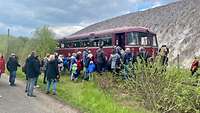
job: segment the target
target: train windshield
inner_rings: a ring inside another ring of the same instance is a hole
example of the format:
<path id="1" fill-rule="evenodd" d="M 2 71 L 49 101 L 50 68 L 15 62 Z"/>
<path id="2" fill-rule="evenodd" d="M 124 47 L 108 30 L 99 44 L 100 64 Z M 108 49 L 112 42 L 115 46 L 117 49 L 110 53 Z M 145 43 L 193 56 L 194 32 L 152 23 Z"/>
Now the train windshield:
<path id="1" fill-rule="evenodd" d="M 157 46 L 157 42 L 156 35 L 151 33 L 145 32 L 131 32 L 129 33 L 128 34 L 128 42 L 127 40 L 129 46 L 130 45 L 134 45 L 149 46 Z"/>

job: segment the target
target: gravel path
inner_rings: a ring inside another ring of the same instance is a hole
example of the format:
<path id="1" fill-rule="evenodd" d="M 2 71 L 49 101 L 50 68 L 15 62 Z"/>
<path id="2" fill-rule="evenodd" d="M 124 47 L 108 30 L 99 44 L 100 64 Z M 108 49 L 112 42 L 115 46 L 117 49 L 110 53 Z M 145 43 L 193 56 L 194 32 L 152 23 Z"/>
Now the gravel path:
<path id="1" fill-rule="evenodd" d="M 34 93 L 38 96 L 36 97 L 27 97 L 25 91 L 24 93 L 24 88 L 25 86 L 23 82 L 18 80 L 16 83 L 17 83 L 17 85 L 16 87 L 12 87 L 8 85 L 7 77 L 6 79 L 5 77 L 0 79 L 0 113 L 79 113 L 79 111 L 74 109 L 71 107 L 62 103 L 51 97 L 47 95 L 35 90 L 35 92 Z"/>

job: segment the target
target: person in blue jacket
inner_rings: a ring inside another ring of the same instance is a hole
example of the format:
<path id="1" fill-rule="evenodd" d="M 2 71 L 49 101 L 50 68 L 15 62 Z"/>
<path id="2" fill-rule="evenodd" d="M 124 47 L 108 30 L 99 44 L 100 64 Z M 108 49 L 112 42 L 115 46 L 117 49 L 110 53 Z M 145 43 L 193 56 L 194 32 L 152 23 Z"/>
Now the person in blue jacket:
<path id="1" fill-rule="evenodd" d="M 95 70 L 95 65 L 93 61 L 90 61 L 87 72 L 88 72 L 89 80 L 92 80 L 93 78 L 93 73 Z"/>

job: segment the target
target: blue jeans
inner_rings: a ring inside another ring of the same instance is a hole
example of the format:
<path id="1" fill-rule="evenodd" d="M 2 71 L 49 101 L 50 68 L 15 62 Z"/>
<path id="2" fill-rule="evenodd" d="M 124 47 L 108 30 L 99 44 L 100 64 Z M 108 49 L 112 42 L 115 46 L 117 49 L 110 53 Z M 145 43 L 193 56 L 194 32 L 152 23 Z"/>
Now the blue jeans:
<path id="1" fill-rule="evenodd" d="M 47 90 L 49 93 L 50 89 L 51 83 L 53 83 L 53 92 L 56 93 L 56 89 L 57 81 L 56 79 L 51 79 L 47 81 Z"/>
<path id="2" fill-rule="evenodd" d="M 10 85 L 14 85 L 15 83 L 16 75 L 16 71 L 14 71 L 10 72 L 9 80 L 10 84 Z"/>
<path id="3" fill-rule="evenodd" d="M 36 77 L 34 78 L 28 78 L 27 87 L 27 91 L 28 89 L 27 95 L 31 96 L 32 94 L 33 96 L 34 84 L 35 86 Z"/>

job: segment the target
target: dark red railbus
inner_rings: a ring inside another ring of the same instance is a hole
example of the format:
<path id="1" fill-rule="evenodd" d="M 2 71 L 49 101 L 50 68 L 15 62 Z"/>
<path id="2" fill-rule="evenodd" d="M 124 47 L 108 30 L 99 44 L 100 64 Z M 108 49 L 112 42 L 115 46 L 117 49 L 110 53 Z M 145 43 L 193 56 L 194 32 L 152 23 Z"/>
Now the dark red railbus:
<path id="1" fill-rule="evenodd" d="M 119 28 L 109 29 L 96 32 L 92 32 L 76 35 L 74 35 L 62 38 L 63 39 L 58 40 L 59 44 L 59 47 L 57 48 L 57 52 L 66 56 L 70 53 L 75 53 L 79 51 L 83 51 L 85 47 L 88 47 L 94 56 L 99 46 L 103 45 L 103 48 L 106 56 L 109 57 L 112 52 L 113 45 L 114 46 L 118 45 L 125 50 L 126 48 L 130 48 L 135 54 L 139 54 L 139 49 L 140 47 L 144 47 L 150 56 L 156 54 L 158 50 L 158 46 L 156 34 L 143 27 L 121 27 Z"/>

